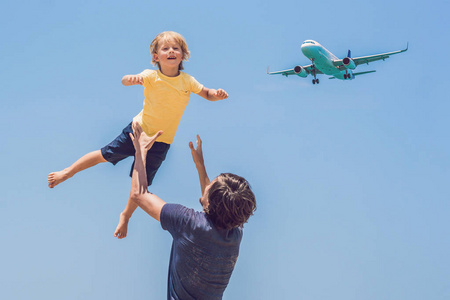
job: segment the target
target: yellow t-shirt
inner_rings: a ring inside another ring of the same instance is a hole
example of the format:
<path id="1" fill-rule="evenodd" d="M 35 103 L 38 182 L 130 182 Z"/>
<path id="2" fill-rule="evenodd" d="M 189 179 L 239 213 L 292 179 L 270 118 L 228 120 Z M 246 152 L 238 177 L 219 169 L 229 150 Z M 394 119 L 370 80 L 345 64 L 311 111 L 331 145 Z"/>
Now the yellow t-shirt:
<path id="1" fill-rule="evenodd" d="M 158 70 L 148 70 L 148 69 L 139 74 L 143 76 L 144 96 L 145 96 L 143 109 L 133 120 L 139 123 L 147 135 L 151 136 L 160 130 L 164 130 L 164 134 L 158 137 L 157 141 L 172 144 L 176 131 L 186 106 L 189 103 L 190 93 L 200 93 L 203 87 L 195 78 L 183 72 L 175 77 L 167 77 Z"/>

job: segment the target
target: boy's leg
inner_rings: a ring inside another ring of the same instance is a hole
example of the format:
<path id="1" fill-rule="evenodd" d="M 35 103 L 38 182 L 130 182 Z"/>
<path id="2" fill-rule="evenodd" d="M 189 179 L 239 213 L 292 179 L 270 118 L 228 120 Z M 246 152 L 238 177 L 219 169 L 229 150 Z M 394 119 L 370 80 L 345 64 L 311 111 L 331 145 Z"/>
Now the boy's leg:
<path id="1" fill-rule="evenodd" d="M 99 150 L 91 152 L 85 155 L 78 160 L 70 167 L 58 172 L 53 172 L 48 175 L 48 186 L 52 188 L 81 171 L 103 162 L 112 162 L 114 165 L 123 159 L 134 155 L 135 152 L 133 144 L 128 134 L 132 132 L 131 123 L 125 127 L 120 135 L 107 145 Z"/>
<path id="2" fill-rule="evenodd" d="M 74 163 L 69 167 L 57 172 L 53 172 L 48 175 L 48 185 L 50 189 L 70 178 L 77 173 L 81 171 L 96 165 L 99 163 L 106 162 L 106 161 L 102 155 L 101 150 L 97 150 L 86 154 L 83 156 Z"/>
<path id="3" fill-rule="evenodd" d="M 124 238 L 127 236 L 128 224 L 129 220 L 134 212 L 138 206 L 137 205 L 134 201 L 133 202 L 129 196 L 129 198 L 126 207 L 122 213 L 121 213 L 119 218 L 119 222 L 114 233 L 114 237 L 116 237 L 120 239 Z"/>
<path id="4" fill-rule="evenodd" d="M 147 181 L 148 179 L 147 185 L 150 186 L 157 171 L 166 157 L 168 151 L 171 145 L 160 142 L 156 142 L 152 147 L 147 154 L 146 163 Z M 119 223 L 115 231 L 114 236 L 120 239 L 127 237 L 128 224 L 129 220 L 134 212 L 138 206 L 129 198 L 126 206 L 123 212 L 120 214 Z M 134 167 L 134 162 L 130 169 L 133 170 Z M 131 172 L 130 175 L 131 178 Z"/>

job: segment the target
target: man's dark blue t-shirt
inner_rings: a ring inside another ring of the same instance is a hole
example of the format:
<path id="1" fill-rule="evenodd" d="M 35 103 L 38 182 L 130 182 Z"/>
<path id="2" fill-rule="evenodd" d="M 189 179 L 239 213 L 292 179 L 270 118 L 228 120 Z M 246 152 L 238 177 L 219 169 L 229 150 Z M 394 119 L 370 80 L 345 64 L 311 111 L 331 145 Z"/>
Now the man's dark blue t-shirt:
<path id="1" fill-rule="evenodd" d="M 170 232 L 173 238 L 169 267 L 168 290 L 168 299 L 182 300 L 193 299 L 222 299 L 223 292 L 227 286 L 239 254 L 239 248 L 243 233 L 242 228 L 235 228 L 231 230 L 225 230 L 216 228 L 204 213 L 195 211 L 178 204 L 165 204 L 162 209 L 160 219 L 162 228 Z"/>

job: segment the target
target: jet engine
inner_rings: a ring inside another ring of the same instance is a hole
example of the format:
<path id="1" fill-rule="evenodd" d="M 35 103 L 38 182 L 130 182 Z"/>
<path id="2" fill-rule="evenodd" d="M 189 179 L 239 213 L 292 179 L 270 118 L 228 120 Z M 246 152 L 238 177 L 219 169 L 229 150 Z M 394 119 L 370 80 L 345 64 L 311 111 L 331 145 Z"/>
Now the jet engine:
<path id="1" fill-rule="evenodd" d="M 345 57 L 342 61 L 343 65 L 348 69 L 352 69 L 352 70 L 356 68 L 356 66 L 353 60 L 349 57 Z"/>
<path id="2" fill-rule="evenodd" d="M 294 71 L 298 76 L 303 77 L 307 77 L 308 74 L 305 69 L 300 66 L 295 66 L 294 69 Z"/>

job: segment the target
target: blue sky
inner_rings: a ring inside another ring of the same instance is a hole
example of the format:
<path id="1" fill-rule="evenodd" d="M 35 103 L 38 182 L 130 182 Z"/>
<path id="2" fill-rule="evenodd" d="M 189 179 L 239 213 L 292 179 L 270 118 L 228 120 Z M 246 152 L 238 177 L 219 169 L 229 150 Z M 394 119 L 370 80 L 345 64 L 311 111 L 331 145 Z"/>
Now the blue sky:
<path id="1" fill-rule="evenodd" d="M 187 144 L 198 134 L 203 138 L 206 166 L 211 178 L 222 172 L 232 172 L 248 178 L 258 199 L 258 210 L 245 227 L 240 257 L 223 299 L 341 299 L 352 300 L 407 299 L 448 299 L 450 295 L 449 188 L 450 158 L 448 85 L 445 80 L 449 66 L 444 53 L 450 46 L 447 2 L 418 3 L 395 1 L 325 1 L 309 2 L 291 1 L 165 2 L 141 1 L 26 1 L 5 3 L 0 13 L 0 82 L 0 122 L 4 138 L 0 146 L 1 161 L 0 224 L 2 229 L 0 281 L 1 299 L 165 299 L 171 236 L 142 211 L 137 211 L 130 222 L 128 238 L 119 241 L 112 236 L 120 213 L 125 206 L 130 186 L 129 170 L 132 158 L 116 165 L 103 164 L 79 174 L 52 190 L 47 187 L 47 173 L 65 168 L 82 155 L 110 143 L 142 108 L 142 87 L 124 87 L 119 83 L 122 76 L 151 68 L 148 46 L 156 34 L 170 29 L 185 35 L 192 55 L 184 70 L 209 88 L 225 88 L 231 96 L 225 101 L 213 104 L 193 94 L 167 158 L 150 189 L 164 200 L 199 209 L 200 188 Z M 358 71 L 376 69 L 376 73 L 360 76 L 352 81 L 329 80 L 322 75 L 320 85 L 312 85 L 311 78 L 268 76 L 265 69 L 278 70 L 309 63 L 299 49 L 305 39 L 315 39 L 340 58 L 351 48 L 354 57 L 403 49 L 409 41 L 409 51 L 386 60 L 358 67 Z"/>

